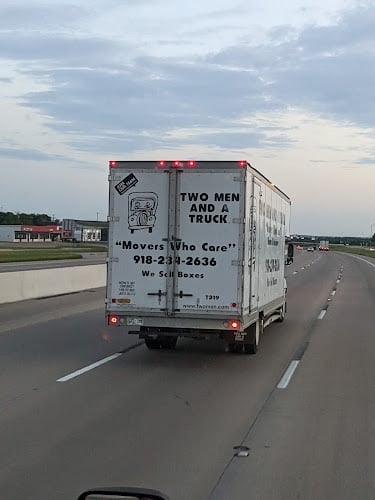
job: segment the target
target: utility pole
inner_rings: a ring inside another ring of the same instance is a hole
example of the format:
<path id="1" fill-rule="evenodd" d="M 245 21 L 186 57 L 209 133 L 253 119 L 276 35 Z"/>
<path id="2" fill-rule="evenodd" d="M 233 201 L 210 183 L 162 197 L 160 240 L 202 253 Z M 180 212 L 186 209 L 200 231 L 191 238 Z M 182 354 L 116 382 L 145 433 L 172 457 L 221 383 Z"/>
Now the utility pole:
<path id="1" fill-rule="evenodd" d="M 374 225 L 375 227 L 375 222 L 371 224 L 370 233 L 370 245 L 371 245 L 373 238 L 374 233 L 373 230 Z"/>

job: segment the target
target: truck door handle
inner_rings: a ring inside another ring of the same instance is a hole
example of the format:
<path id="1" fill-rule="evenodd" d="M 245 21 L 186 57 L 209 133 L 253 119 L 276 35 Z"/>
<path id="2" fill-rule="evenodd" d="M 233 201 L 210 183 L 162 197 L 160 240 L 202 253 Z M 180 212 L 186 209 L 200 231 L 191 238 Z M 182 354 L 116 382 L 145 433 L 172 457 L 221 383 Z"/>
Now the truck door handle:
<path id="1" fill-rule="evenodd" d="M 184 294 L 183 291 L 181 291 L 178 293 L 174 295 L 180 297 L 178 298 L 187 297 L 191 297 L 194 295 L 192 294 Z"/>
<path id="2" fill-rule="evenodd" d="M 158 292 L 151 293 L 147 293 L 147 295 L 152 296 L 158 296 L 160 298 L 161 296 L 165 296 L 166 294 L 166 292 L 162 292 L 161 290 L 158 290 Z"/>

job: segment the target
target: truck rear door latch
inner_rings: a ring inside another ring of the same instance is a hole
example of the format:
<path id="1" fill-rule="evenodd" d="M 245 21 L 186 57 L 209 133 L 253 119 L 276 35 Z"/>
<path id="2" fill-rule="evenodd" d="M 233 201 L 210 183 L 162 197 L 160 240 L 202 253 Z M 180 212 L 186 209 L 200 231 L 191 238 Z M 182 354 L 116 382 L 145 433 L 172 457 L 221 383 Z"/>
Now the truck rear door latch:
<path id="1" fill-rule="evenodd" d="M 166 295 L 166 292 L 162 292 L 161 290 L 158 290 L 158 292 L 153 292 L 147 293 L 147 295 L 152 296 L 158 296 L 160 299 L 161 297 Z"/>
<path id="2" fill-rule="evenodd" d="M 188 297 L 192 297 L 193 295 L 194 294 L 189 294 L 183 293 L 182 289 L 181 291 L 178 291 L 180 292 L 174 295 L 180 297 L 178 298 Z"/>

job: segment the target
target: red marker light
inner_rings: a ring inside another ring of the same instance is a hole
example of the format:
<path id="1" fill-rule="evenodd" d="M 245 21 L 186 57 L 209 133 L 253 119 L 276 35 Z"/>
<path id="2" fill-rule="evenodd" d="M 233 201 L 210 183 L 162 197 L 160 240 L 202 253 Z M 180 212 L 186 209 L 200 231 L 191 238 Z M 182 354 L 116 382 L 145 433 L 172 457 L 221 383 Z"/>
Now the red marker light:
<path id="1" fill-rule="evenodd" d="M 111 325 L 115 326 L 118 325 L 119 321 L 119 317 L 115 315 L 110 315 L 108 318 L 108 324 Z"/>
<path id="2" fill-rule="evenodd" d="M 239 322 L 235 320 L 234 320 L 230 322 L 230 325 L 232 329 L 238 329 L 239 325 Z"/>
<path id="3" fill-rule="evenodd" d="M 181 166 L 182 166 L 182 162 L 180 161 L 173 161 L 173 167 L 177 168 Z"/>
<path id="4" fill-rule="evenodd" d="M 165 161 L 161 160 L 163 161 L 158 161 L 158 167 L 161 168 L 165 168 L 166 166 L 166 161 Z"/>
<path id="5" fill-rule="evenodd" d="M 238 163 L 241 168 L 245 168 L 247 165 L 247 161 L 245 160 L 240 160 Z"/>
<path id="6" fill-rule="evenodd" d="M 117 161 L 109 161 L 109 164 L 110 168 L 116 168 L 117 166 Z"/>
<path id="7" fill-rule="evenodd" d="M 196 162 L 192 160 L 191 160 L 189 161 L 188 161 L 186 165 L 187 165 L 188 168 L 195 168 L 196 166 Z"/>

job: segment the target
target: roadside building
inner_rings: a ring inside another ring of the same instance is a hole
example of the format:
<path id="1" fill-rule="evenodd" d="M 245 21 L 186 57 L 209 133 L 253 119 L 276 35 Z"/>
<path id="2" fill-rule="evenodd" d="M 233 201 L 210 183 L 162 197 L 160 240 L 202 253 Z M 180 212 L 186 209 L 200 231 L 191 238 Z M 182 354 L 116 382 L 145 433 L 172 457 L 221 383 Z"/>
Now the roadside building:
<path id="1" fill-rule="evenodd" d="M 99 221 L 86 221 L 71 219 L 64 219 L 62 222 L 62 237 L 63 241 L 88 242 L 104 242 L 108 241 L 108 223 Z"/>
<path id="2" fill-rule="evenodd" d="M 98 243 L 108 241 L 108 223 L 97 221 L 84 221 L 69 219 L 64 219 L 61 225 L 47 225 L 43 226 L 29 225 L 0 225 L 0 242 L 19 242 L 26 243 L 49 242 L 59 241 L 74 242 L 87 242 Z"/>
<path id="3" fill-rule="evenodd" d="M 12 242 L 16 241 L 15 238 L 15 234 L 16 232 L 21 230 L 21 225 L 0 225 L 0 242 Z"/>
<path id="4" fill-rule="evenodd" d="M 0 225 L 0 241 L 5 242 L 22 242 L 26 243 L 41 242 L 52 242 L 61 239 L 61 226 L 57 225 L 36 226 L 32 225 Z"/>

